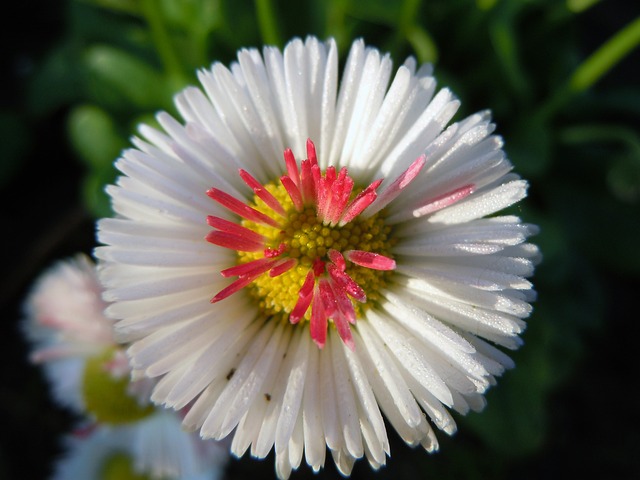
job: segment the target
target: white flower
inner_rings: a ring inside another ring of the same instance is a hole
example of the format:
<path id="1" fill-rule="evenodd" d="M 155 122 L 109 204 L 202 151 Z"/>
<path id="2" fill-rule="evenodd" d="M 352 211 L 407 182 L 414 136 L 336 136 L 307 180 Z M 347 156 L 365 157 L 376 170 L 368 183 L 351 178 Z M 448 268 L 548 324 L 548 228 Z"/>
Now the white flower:
<path id="1" fill-rule="evenodd" d="M 37 281 L 25 304 L 25 333 L 34 343 L 33 360 L 44 368 L 56 399 L 62 405 L 90 418 L 89 434 L 69 436 L 69 457 L 59 464 L 56 479 L 92 479 L 103 478 L 98 473 L 116 452 L 129 458 L 135 471 L 153 478 L 177 478 L 192 479 L 209 478 L 224 464 L 220 446 L 214 442 L 204 442 L 195 434 L 182 431 L 180 414 L 155 408 L 149 404 L 148 399 L 153 382 L 145 378 L 130 381 L 131 369 L 122 349 L 112 339 L 112 322 L 102 314 L 107 304 L 101 299 L 102 288 L 97 279 L 95 265 L 85 255 L 78 255 L 76 259 L 60 262 L 44 273 Z"/>
<path id="2" fill-rule="evenodd" d="M 66 454 L 56 465 L 53 480 L 120 478 L 137 478 L 185 480 L 216 480 L 222 476 L 222 466 L 226 458 L 221 449 L 220 445 L 214 442 L 203 442 L 196 436 L 182 431 L 180 419 L 173 412 L 165 411 L 158 411 L 141 421 L 130 424 L 117 426 L 101 425 L 95 426 L 87 432 L 80 430 L 74 434 L 66 437 Z"/>
<path id="3" fill-rule="evenodd" d="M 56 264 L 39 277 L 25 303 L 25 315 L 24 330 L 26 335 L 33 343 L 32 361 L 41 364 L 52 388 L 53 397 L 62 405 L 73 409 L 78 412 L 84 411 L 81 382 L 86 360 L 116 345 L 112 335 L 112 322 L 102 314 L 107 304 L 101 299 L 102 289 L 97 277 L 95 266 L 87 256 L 79 255 L 73 259 Z"/>
<path id="4" fill-rule="evenodd" d="M 375 469 L 384 464 L 390 451 L 382 414 L 406 442 L 433 451 L 438 445 L 431 423 L 450 434 L 456 427 L 447 407 L 462 413 L 484 407 L 483 393 L 512 361 L 494 345 L 516 349 L 534 294 L 528 281 L 539 255 L 537 248 L 525 241 L 536 229 L 514 217 L 495 214 L 525 197 L 527 184 L 513 173 L 486 111 L 447 126 L 460 104 L 447 88 L 437 92 L 430 66 L 419 67 L 411 57 L 394 74 L 389 57 L 357 40 L 352 47 L 339 85 L 336 44 L 311 38 L 291 41 L 284 49 L 242 50 L 229 70 L 219 63 L 198 73 L 203 90 L 191 86 L 175 97 L 184 124 L 161 112 L 157 118 L 164 132 L 143 125 L 134 146 L 116 163 L 123 175 L 109 190 L 117 216 L 99 222 L 101 277 L 119 341 L 132 343 L 128 351 L 133 367 L 159 380 L 151 399 L 177 409 L 192 404 L 184 424 L 199 429 L 202 437 L 219 439 L 233 433 L 232 453 L 263 457 L 275 448 L 277 474 L 284 479 L 305 459 L 315 471 L 324 465 L 327 446 L 341 472 L 348 476 L 356 459 L 365 456 Z"/>

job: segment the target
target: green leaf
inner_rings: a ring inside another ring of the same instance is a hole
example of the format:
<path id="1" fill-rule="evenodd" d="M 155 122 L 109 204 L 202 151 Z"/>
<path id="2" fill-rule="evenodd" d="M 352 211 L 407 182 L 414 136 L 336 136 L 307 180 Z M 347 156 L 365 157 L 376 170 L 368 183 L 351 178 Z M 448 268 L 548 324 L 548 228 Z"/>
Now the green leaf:
<path id="1" fill-rule="evenodd" d="M 569 83 L 572 90 L 579 92 L 586 90 L 590 87 L 609 71 L 623 58 L 640 45 L 640 16 L 619 31 L 592 54 L 578 67 L 572 76 Z"/>
<path id="2" fill-rule="evenodd" d="M 348 14 L 360 19 L 376 23 L 387 25 L 395 25 L 399 22 L 402 12 L 404 2 L 400 1 L 376 0 L 371 0 L 364 2 L 357 0 L 346 0 L 345 7 Z"/>
<path id="3" fill-rule="evenodd" d="M 69 137 L 72 145 L 83 161 L 92 169 L 100 169 L 113 163 L 127 143 L 126 139 L 117 132 L 116 126 L 113 120 L 106 111 L 94 105 L 82 105 L 73 109 L 68 118 L 68 127 Z"/>
<path id="4" fill-rule="evenodd" d="M 162 74 L 137 57 L 123 50 L 117 49 L 107 45 L 95 45 L 86 49 L 83 56 L 83 61 L 88 73 L 86 80 L 94 101 L 106 106 L 118 106 L 127 110 L 139 109 L 154 110 L 160 108 L 171 108 L 171 93 L 165 79 Z"/>
<path id="5" fill-rule="evenodd" d="M 43 116 L 65 105 L 79 100 L 83 96 L 84 92 L 82 81 L 82 72 L 79 59 L 81 51 L 69 42 L 53 48 L 37 69 L 28 86 L 27 97 L 27 108 L 29 112 L 37 116 Z"/>
<path id="6" fill-rule="evenodd" d="M 83 203 L 87 209 L 95 218 L 110 217 L 114 215 L 111 205 L 111 200 L 105 190 L 106 186 L 114 183 L 117 176 L 117 171 L 112 165 L 108 165 L 103 168 L 94 170 L 84 179 L 82 187 L 82 195 Z"/>
<path id="7" fill-rule="evenodd" d="M 416 53 L 417 59 L 420 63 L 436 63 L 438 58 L 438 49 L 434 41 L 426 30 L 417 25 L 407 27 L 406 38 L 409 42 Z"/>

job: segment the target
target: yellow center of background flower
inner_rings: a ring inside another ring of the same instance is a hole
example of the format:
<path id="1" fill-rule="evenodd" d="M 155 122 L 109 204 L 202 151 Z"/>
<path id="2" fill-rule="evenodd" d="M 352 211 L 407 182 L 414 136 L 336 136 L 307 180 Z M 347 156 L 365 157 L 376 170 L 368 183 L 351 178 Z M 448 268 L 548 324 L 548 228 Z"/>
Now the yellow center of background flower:
<path id="1" fill-rule="evenodd" d="M 152 478 L 147 475 L 141 473 L 137 473 L 134 468 L 132 459 L 126 453 L 116 453 L 108 458 L 103 465 L 100 480 L 149 480 Z M 164 479 L 169 480 L 167 477 L 161 477 Z"/>
<path id="2" fill-rule="evenodd" d="M 83 377 L 82 391 L 86 409 L 99 422 L 113 425 L 133 422 L 141 419 L 153 413 L 154 409 L 153 405 L 140 405 L 138 401 L 126 391 L 129 384 L 129 375 L 119 378 L 115 378 L 106 367 L 107 363 L 113 359 L 116 349 L 109 348 L 102 353 L 87 360 Z"/>
<path id="3" fill-rule="evenodd" d="M 287 214 L 285 219 L 278 215 L 260 199 L 255 195 L 251 206 L 284 225 L 282 229 L 260 224 L 247 220 L 242 220 L 242 225 L 262 235 L 268 239 L 267 247 L 276 249 L 283 243 L 285 247 L 285 255 L 298 261 L 297 265 L 283 274 L 276 277 L 270 277 L 268 273 L 263 274 L 247 287 L 250 295 L 258 301 L 259 310 L 268 316 L 280 316 L 286 320 L 298 300 L 298 294 L 316 258 L 329 263 L 327 252 L 332 249 L 342 252 L 349 250 L 359 250 L 377 253 L 391 257 L 392 240 L 390 236 L 391 228 L 385 224 L 381 212 L 367 219 L 358 217 L 343 226 L 334 226 L 324 225 L 317 217 L 315 206 L 306 206 L 303 211 L 297 212 L 284 186 L 270 182 L 265 187 L 283 206 Z M 386 285 L 392 272 L 375 270 L 358 266 L 347 261 L 346 273 L 366 292 L 367 303 L 353 302 L 357 317 L 361 317 L 363 312 L 379 299 L 379 291 Z M 238 263 L 242 264 L 265 257 L 264 252 L 238 252 Z M 308 310 L 304 318 L 310 320 L 311 310 Z"/>

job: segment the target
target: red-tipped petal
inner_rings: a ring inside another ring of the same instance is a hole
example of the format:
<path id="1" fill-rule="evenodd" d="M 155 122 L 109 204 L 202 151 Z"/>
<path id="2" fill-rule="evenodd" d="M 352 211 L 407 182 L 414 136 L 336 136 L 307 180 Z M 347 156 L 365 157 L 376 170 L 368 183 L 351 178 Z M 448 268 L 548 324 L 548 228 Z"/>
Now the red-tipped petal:
<path id="1" fill-rule="evenodd" d="M 284 152 L 284 157 L 288 176 L 292 181 L 296 187 L 300 187 L 300 175 L 297 163 L 291 149 L 286 149 Z"/>
<path id="2" fill-rule="evenodd" d="M 274 258 L 279 256 L 283 254 L 286 250 L 286 244 L 282 243 L 277 247 L 279 248 L 276 249 L 268 248 L 264 250 L 264 256 L 268 258 Z"/>
<path id="3" fill-rule="evenodd" d="M 312 165 L 309 160 L 305 160 L 301 162 L 301 185 L 300 187 L 304 204 L 305 203 L 310 203 L 315 202 L 316 198 L 316 194 L 315 187 L 312 170 Z"/>
<path id="4" fill-rule="evenodd" d="M 298 187 L 295 183 L 290 177 L 285 175 L 280 178 L 282 184 L 285 189 L 289 195 L 297 211 L 301 211 L 303 208 L 303 204 L 302 195 Z"/>
<path id="5" fill-rule="evenodd" d="M 219 203 L 226 208 L 240 216 L 248 220 L 263 224 L 269 225 L 280 229 L 279 223 L 273 219 L 249 206 L 227 193 L 215 188 L 211 188 L 206 192 L 208 196 Z"/>
<path id="6" fill-rule="evenodd" d="M 246 237 L 232 233 L 221 231 L 212 231 L 207 234 L 205 238 L 208 242 L 226 248 L 238 251 L 245 251 L 250 252 L 259 251 L 264 248 L 264 242 L 262 241 L 258 242 Z"/>
<path id="7" fill-rule="evenodd" d="M 325 201 L 326 197 L 326 193 L 323 187 L 322 173 L 319 166 L 317 164 L 311 166 L 311 172 L 314 185 L 315 197 L 316 205 L 316 209 L 319 219 L 320 217 L 321 206 Z"/>
<path id="8" fill-rule="evenodd" d="M 419 217 L 433 213 L 456 203 L 473 193 L 474 185 L 469 184 L 441 195 L 435 198 L 430 199 L 421 206 L 413 211 L 413 217 Z"/>
<path id="9" fill-rule="evenodd" d="M 323 348 L 326 342 L 327 329 L 328 325 L 328 318 L 325 312 L 323 303 L 319 296 L 317 291 L 312 306 L 312 311 L 310 323 L 310 334 L 313 341 L 317 344 L 319 348 Z"/>
<path id="10" fill-rule="evenodd" d="M 307 139 L 306 146 L 307 154 L 307 158 L 311 163 L 312 167 L 313 166 L 318 164 L 317 160 L 317 156 L 315 146 L 311 139 Z"/>
<path id="11" fill-rule="evenodd" d="M 258 243 L 265 243 L 265 237 L 239 224 L 214 216 L 207 216 L 207 223 L 208 225 L 219 230 L 241 236 Z"/>
<path id="12" fill-rule="evenodd" d="M 333 196 L 330 209 L 327 213 L 327 218 L 332 225 L 338 223 L 343 214 L 350 197 L 354 184 L 354 180 L 347 176 L 346 168 L 342 168 L 332 190 Z"/>
<path id="13" fill-rule="evenodd" d="M 337 311 L 337 301 L 334 293 L 329 281 L 325 278 L 319 280 L 318 285 L 319 289 L 316 301 L 322 301 L 322 302 L 326 316 L 329 318 Z"/>
<path id="14" fill-rule="evenodd" d="M 298 323 L 305 314 L 309 307 L 313 299 L 314 293 L 315 278 L 314 273 L 310 270 L 307 275 L 305 281 L 298 294 L 298 300 L 289 317 L 291 323 Z"/>
<path id="15" fill-rule="evenodd" d="M 330 260 L 343 272 L 346 268 L 346 263 L 344 258 L 342 254 L 338 251 L 334 249 L 330 249 L 327 253 Z"/>
<path id="16" fill-rule="evenodd" d="M 345 317 L 350 324 L 355 324 L 356 320 L 356 313 L 352 303 L 350 299 L 349 299 L 345 290 L 334 284 L 332 287 L 334 294 L 335 301 L 340 314 Z"/>
<path id="17" fill-rule="evenodd" d="M 278 200 L 252 176 L 241 168 L 238 173 L 243 180 L 254 192 L 261 200 L 274 211 L 282 216 L 286 216 L 286 212 Z"/>
<path id="18" fill-rule="evenodd" d="M 215 303 L 227 298 L 228 297 L 244 288 L 253 281 L 256 277 L 241 277 L 222 290 L 211 299 L 211 303 Z"/>
<path id="19" fill-rule="evenodd" d="M 425 165 L 426 163 L 426 155 L 421 155 L 399 176 L 379 194 L 376 200 L 371 206 L 366 213 L 367 217 L 373 215 L 386 206 L 398 196 L 417 176 Z"/>
<path id="20" fill-rule="evenodd" d="M 362 303 L 366 302 L 366 295 L 364 291 L 347 273 L 340 270 L 334 265 L 328 264 L 326 268 L 332 280 L 336 283 L 337 287 L 344 289 L 351 297 Z"/>
<path id="21" fill-rule="evenodd" d="M 383 180 L 376 180 L 370 185 L 356 196 L 345 209 L 340 220 L 339 224 L 344 225 L 351 221 L 359 215 L 373 203 L 377 197 L 376 190 L 382 181 Z"/>
<path id="22" fill-rule="evenodd" d="M 242 276 L 252 275 L 256 273 L 259 275 L 269 270 L 272 266 L 276 264 L 277 260 L 266 258 L 265 257 L 225 269 L 220 272 L 223 277 Z"/>
<path id="23" fill-rule="evenodd" d="M 396 266 L 396 262 L 392 259 L 383 255 L 373 252 L 369 252 L 358 250 L 351 250 L 343 252 L 346 259 L 360 266 L 376 270 L 393 270 Z"/>
<path id="24" fill-rule="evenodd" d="M 333 320 L 339 335 L 344 343 L 353 351 L 355 351 L 355 345 L 350 328 L 349 323 L 345 317 L 339 315 L 333 318 Z"/>
<path id="25" fill-rule="evenodd" d="M 285 258 L 277 261 L 277 262 L 269 272 L 270 277 L 276 277 L 286 272 L 292 268 L 297 264 L 297 260 L 294 258 Z"/>

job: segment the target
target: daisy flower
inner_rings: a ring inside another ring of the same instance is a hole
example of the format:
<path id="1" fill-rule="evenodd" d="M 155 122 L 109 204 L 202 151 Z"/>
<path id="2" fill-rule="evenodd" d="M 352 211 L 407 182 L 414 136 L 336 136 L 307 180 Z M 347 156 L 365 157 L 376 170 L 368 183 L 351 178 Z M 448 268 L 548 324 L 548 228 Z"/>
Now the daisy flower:
<path id="1" fill-rule="evenodd" d="M 127 342 L 132 367 L 157 380 L 151 400 L 176 409 L 191 406 L 183 422 L 206 438 L 221 439 L 233 433 L 231 452 L 263 458 L 274 448 L 277 474 L 284 479 L 305 460 L 315 471 L 323 467 L 328 449 L 341 473 L 349 475 L 355 460 L 365 456 L 374 469 L 382 466 L 390 452 L 384 419 L 411 445 L 422 445 L 428 452 L 439 448 L 433 426 L 452 434 L 456 427 L 450 409 L 463 413 L 484 407 L 483 393 L 512 362 L 498 347 L 517 348 L 535 295 L 528 279 L 540 254 L 526 239 L 537 230 L 515 216 L 496 213 L 526 197 L 527 183 L 514 174 L 487 111 L 450 124 L 460 103 L 446 87 L 438 91 L 429 65 L 418 66 L 411 57 L 394 72 L 390 58 L 359 40 L 352 45 L 339 82 L 336 42 L 293 39 L 282 52 L 274 47 L 242 50 L 229 69 L 219 63 L 197 73 L 202 87 L 185 88 L 175 99 L 182 121 L 160 112 L 157 117 L 161 130 L 145 125 L 116 165 L 123 175 L 108 189 L 116 216 L 99 221 L 100 273 L 118 341 Z"/>
<path id="2" fill-rule="evenodd" d="M 140 480 L 156 479 L 167 480 L 171 479 L 188 480 L 216 480 L 222 476 L 222 467 L 225 462 L 225 457 L 219 445 L 214 442 L 202 442 L 197 437 L 182 430 L 181 421 L 174 412 L 157 410 L 154 414 L 138 422 L 124 425 L 95 425 L 87 429 L 81 428 L 65 439 L 66 454 L 56 465 L 52 480 L 84 479 L 119 480 L 125 479 Z"/>
<path id="3" fill-rule="evenodd" d="M 80 255 L 71 260 L 60 262 L 44 273 L 37 281 L 25 304 L 26 317 L 23 325 L 26 335 L 33 343 L 32 360 L 42 366 L 51 385 L 54 397 L 60 404 L 88 418 L 77 432 L 68 439 L 68 457 L 59 464 L 54 478 L 130 478 L 119 476 L 108 477 L 98 473 L 104 470 L 129 468 L 132 478 L 185 479 L 210 478 L 222 465 L 221 447 L 214 442 L 204 442 L 197 435 L 184 432 L 181 427 L 182 414 L 157 408 L 149 402 L 149 395 L 154 382 L 144 377 L 131 380 L 131 370 L 123 348 L 115 343 L 112 337 L 112 321 L 102 314 L 108 304 L 101 299 L 102 289 L 97 277 L 95 265 L 87 256 Z"/>
<path id="4" fill-rule="evenodd" d="M 112 333 L 112 321 L 103 315 L 103 311 L 108 304 L 101 299 L 102 289 L 93 263 L 86 255 L 79 255 L 75 258 L 57 263 L 37 279 L 24 305 L 25 319 L 23 326 L 26 337 L 31 341 L 33 346 L 30 358 L 34 363 L 41 365 L 51 387 L 54 399 L 61 405 L 71 409 L 78 413 L 82 413 L 87 409 L 82 394 L 82 380 L 87 360 L 101 355 L 108 351 L 115 353 L 113 349 L 116 345 Z"/>

